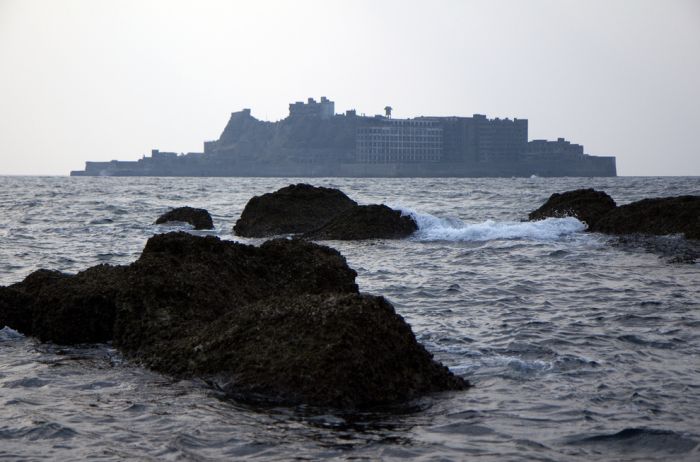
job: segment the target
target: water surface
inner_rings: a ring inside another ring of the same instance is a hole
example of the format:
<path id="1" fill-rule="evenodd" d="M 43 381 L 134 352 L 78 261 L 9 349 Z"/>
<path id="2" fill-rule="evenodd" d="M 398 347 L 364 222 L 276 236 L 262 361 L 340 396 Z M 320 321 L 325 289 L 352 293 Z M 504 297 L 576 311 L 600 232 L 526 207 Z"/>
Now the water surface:
<path id="1" fill-rule="evenodd" d="M 584 225 L 571 218 L 524 224 L 523 219 L 553 193 L 587 186 L 605 190 L 620 204 L 648 197 L 700 193 L 700 178 L 502 179 L 335 179 L 313 179 L 312 184 L 338 187 L 360 203 L 387 203 L 417 217 L 421 228 L 413 238 L 398 241 L 324 242 L 340 250 L 357 273 L 360 290 L 387 297 L 435 357 L 475 385 L 468 391 L 432 395 L 400 407 L 356 414 L 307 407 L 258 409 L 227 400 L 200 381 L 176 381 L 126 362 L 108 345 L 67 348 L 38 342 L 8 329 L 0 330 L 0 460 L 209 460 L 243 458 L 273 460 L 384 459 L 518 461 L 541 460 L 700 460 L 700 265 L 670 263 L 667 256 L 649 250 L 649 246 L 620 245 L 615 238 L 583 232 Z M 199 232 L 256 244 L 262 241 L 235 238 L 230 231 L 249 198 L 301 180 L 236 178 L 106 178 L 0 177 L 0 285 L 16 282 L 40 267 L 73 273 L 99 263 L 124 264 L 136 259 L 149 235 L 183 227 L 152 225 L 157 217 L 171 207 L 185 205 L 207 208 L 213 214 L 216 230 Z"/>

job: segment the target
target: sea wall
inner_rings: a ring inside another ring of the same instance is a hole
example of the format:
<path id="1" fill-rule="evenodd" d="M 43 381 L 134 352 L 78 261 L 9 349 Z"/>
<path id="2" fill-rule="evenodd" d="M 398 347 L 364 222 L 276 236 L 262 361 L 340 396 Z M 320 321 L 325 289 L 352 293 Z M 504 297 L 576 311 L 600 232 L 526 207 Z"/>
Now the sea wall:
<path id="1" fill-rule="evenodd" d="M 171 161 L 140 166 L 130 165 L 120 166 L 120 162 L 101 165 L 99 169 L 89 169 L 71 172 L 71 176 L 200 176 L 283 177 L 514 177 L 528 177 L 534 175 L 546 177 L 607 177 L 616 176 L 615 157 L 585 156 L 579 159 L 557 162 L 493 162 L 487 163 L 471 162 L 373 163 L 341 163 L 317 161 L 313 162 L 252 162 L 240 161 L 218 162 L 175 162 Z"/>

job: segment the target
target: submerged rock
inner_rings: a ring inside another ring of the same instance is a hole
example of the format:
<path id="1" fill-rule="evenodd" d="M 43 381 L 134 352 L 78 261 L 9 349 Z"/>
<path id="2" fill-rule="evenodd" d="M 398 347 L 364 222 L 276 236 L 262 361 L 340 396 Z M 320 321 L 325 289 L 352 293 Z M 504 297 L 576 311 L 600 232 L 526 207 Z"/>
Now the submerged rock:
<path id="1" fill-rule="evenodd" d="M 530 213 L 528 217 L 530 221 L 540 220 L 552 217 L 556 218 L 569 217 L 574 217 L 588 225 L 589 229 L 604 215 L 617 206 L 614 201 L 607 193 L 590 188 L 570 191 L 562 193 L 554 193 L 550 197 L 540 208 Z"/>
<path id="2" fill-rule="evenodd" d="M 676 196 L 678 197 L 654 198 L 646 199 L 617 207 L 606 214 L 592 226 L 593 231 L 611 234 L 622 234 L 639 233 L 657 235 L 684 234 L 687 239 L 700 239 L 700 196 Z"/>
<path id="3" fill-rule="evenodd" d="M 208 211 L 204 209 L 185 206 L 186 207 L 179 207 L 171 210 L 162 215 L 156 220 L 155 224 L 161 224 L 169 222 L 185 222 L 191 224 L 196 230 L 205 229 L 213 229 L 213 221 Z"/>
<path id="4" fill-rule="evenodd" d="M 418 229 L 416 222 L 411 217 L 402 215 L 400 211 L 394 210 L 384 205 L 364 205 L 353 207 L 341 213 L 319 229 L 310 232 L 303 235 L 304 239 L 349 240 L 372 239 L 393 239 L 407 237 Z"/>
<path id="5" fill-rule="evenodd" d="M 258 247 L 182 233 L 172 233 L 151 237 L 137 262 L 121 267 L 100 265 L 73 276 L 41 269 L 17 284 L 0 289 L 0 324 L 58 344 L 110 341 L 126 355 L 156 370 L 180 377 L 202 377 L 216 383 L 227 392 L 242 399 L 261 399 L 281 403 L 306 403 L 352 408 L 407 400 L 428 392 L 465 389 L 469 384 L 432 359 L 431 355 L 417 342 L 409 326 L 385 299 L 359 293 L 355 280 L 356 274 L 338 251 L 306 241 L 281 239 L 269 241 Z"/>
<path id="6" fill-rule="evenodd" d="M 664 259 L 668 264 L 695 264 L 700 257 L 700 240 L 688 239 L 675 235 L 654 235 L 634 233 L 630 234 L 618 235 L 617 238 L 611 241 L 611 245 L 622 248 L 626 250 L 639 251 L 640 249 L 657 255 L 660 259 Z"/>
<path id="7" fill-rule="evenodd" d="M 340 213 L 358 204 L 346 196 L 343 192 L 332 188 L 318 187 L 306 184 L 297 184 L 282 188 L 275 192 L 253 197 L 246 205 L 233 230 L 236 235 L 246 237 L 263 237 L 286 234 L 304 233 L 318 228 Z"/>

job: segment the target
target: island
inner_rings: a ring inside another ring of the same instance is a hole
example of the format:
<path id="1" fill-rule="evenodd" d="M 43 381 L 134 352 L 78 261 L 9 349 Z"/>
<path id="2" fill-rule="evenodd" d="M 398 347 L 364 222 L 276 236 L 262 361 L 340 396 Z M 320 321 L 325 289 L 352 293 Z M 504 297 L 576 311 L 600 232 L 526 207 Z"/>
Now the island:
<path id="1" fill-rule="evenodd" d="M 386 105 L 384 114 L 369 116 L 349 110 L 339 114 L 335 112 L 335 103 L 324 96 L 318 101 L 310 97 L 306 102 L 290 103 L 288 117 L 276 122 L 258 120 L 248 108 L 233 113 L 218 140 L 204 142 L 203 152 L 177 153 L 152 150 L 151 154 L 135 161 L 86 162 L 84 170 L 71 171 L 71 176 L 244 176 L 267 177 L 522 177 L 541 176 L 616 177 L 616 158 L 611 156 L 594 156 L 586 154 L 582 145 L 559 138 L 555 141 L 541 140 L 528 140 L 528 119 L 490 118 L 479 113 L 470 117 L 454 116 L 422 116 L 404 119 L 392 118 L 392 107 Z"/>

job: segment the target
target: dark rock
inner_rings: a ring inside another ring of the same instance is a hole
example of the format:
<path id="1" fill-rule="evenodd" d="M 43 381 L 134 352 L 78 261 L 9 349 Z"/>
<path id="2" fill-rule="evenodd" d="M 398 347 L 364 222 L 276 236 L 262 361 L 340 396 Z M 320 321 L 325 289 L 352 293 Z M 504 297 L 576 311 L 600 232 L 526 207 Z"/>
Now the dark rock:
<path id="1" fill-rule="evenodd" d="M 213 229 L 213 221 L 208 211 L 204 209 L 188 207 L 179 207 L 171 210 L 162 215 L 156 220 L 155 224 L 161 224 L 169 222 L 185 222 L 191 224 L 196 230 L 205 229 Z"/>
<path id="2" fill-rule="evenodd" d="M 336 250 L 301 240 L 274 239 L 256 247 L 180 232 L 151 237 L 137 261 L 125 267 L 97 266 L 72 276 L 50 271 L 36 271 L 22 282 L 0 290 L 0 321 L 26 334 L 61 343 L 79 343 L 111 340 L 125 355 L 159 371 L 181 377 L 201 377 L 219 384 L 226 392 L 243 399 L 262 398 L 277 403 L 306 403 L 352 408 L 412 399 L 426 392 L 465 389 L 469 384 L 435 361 L 416 340 L 410 328 L 383 298 L 360 294 L 355 283 L 356 274 Z"/>
<path id="3" fill-rule="evenodd" d="M 401 212 L 390 208 L 384 205 L 364 205 L 353 207 L 341 213 L 319 229 L 304 234 L 302 238 L 311 239 L 342 240 L 377 239 L 393 239 L 407 237 L 418 229 L 416 222 L 410 216 L 403 216 Z"/>
<path id="4" fill-rule="evenodd" d="M 337 189 L 313 186 L 306 184 L 297 184 L 285 187 L 275 192 L 253 197 L 246 205 L 240 217 L 233 229 L 236 235 L 247 237 L 263 237 L 286 234 L 303 233 L 316 229 L 326 223 L 338 214 L 358 204 Z"/>
<path id="5" fill-rule="evenodd" d="M 589 231 L 620 235 L 642 234 L 643 235 L 660 235 L 683 234 L 686 239 L 700 240 L 700 196 L 683 196 L 645 199 L 618 207 L 606 193 L 588 188 L 559 194 L 553 194 L 543 206 L 529 215 L 530 220 L 542 219 L 548 217 L 574 216 L 587 223 Z M 679 258 L 674 257 L 674 261 L 687 261 L 694 260 L 694 253 L 682 252 Z M 658 241 L 652 247 L 659 247 Z M 669 245 L 663 244 L 664 249 Z"/>
<path id="6" fill-rule="evenodd" d="M 602 191 L 598 191 L 590 189 L 582 189 L 560 193 L 554 193 L 550 197 L 540 208 L 530 213 L 528 217 L 531 221 L 544 219 L 552 217 L 556 218 L 569 217 L 574 217 L 588 225 L 589 229 L 605 214 L 616 207 L 614 200 L 606 193 Z"/>
<path id="7" fill-rule="evenodd" d="M 679 197 L 656 198 L 646 199 L 617 207 L 604 215 L 590 229 L 594 231 L 611 234 L 622 234 L 639 233 L 656 235 L 679 234 L 684 234 L 687 239 L 700 239 L 700 196 L 677 196 Z"/>
<path id="8" fill-rule="evenodd" d="M 10 287 L 0 287 L 0 329 L 6 326 L 10 326 L 14 329 L 27 335 L 32 335 L 32 315 L 28 308 L 31 302 L 31 298 L 22 292 Z"/>
<path id="9" fill-rule="evenodd" d="M 212 333 L 210 325 L 230 312 L 241 313 L 247 306 L 264 298 L 276 295 L 290 297 L 305 293 L 357 293 L 354 271 L 348 267 L 343 257 L 333 249 L 308 243 L 283 239 L 269 241 L 258 247 L 223 241 L 215 237 L 194 238 L 186 233 L 170 233 L 150 238 L 140 258 L 130 266 L 128 273 L 129 290 L 122 294 L 119 313 L 115 327 L 115 342 L 127 355 L 138 358 L 148 366 L 167 373 L 192 375 L 198 368 L 193 361 L 194 348 L 206 340 L 206 336 Z"/>
<path id="10" fill-rule="evenodd" d="M 262 300 L 244 311 L 221 320 L 225 328 L 216 328 L 202 345 L 200 352 L 200 374 L 209 374 L 228 369 L 229 379 L 215 378 L 223 389 L 247 395 L 277 396 L 286 401 L 318 403 L 341 407 L 367 406 L 407 400 L 428 392 L 462 389 L 465 383 L 433 360 L 431 355 L 416 341 L 411 329 L 384 298 L 357 294 L 322 294 L 297 297 L 275 297 Z M 221 355 L 221 348 L 231 344 L 232 338 L 236 342 L 233 346 L 238 355 Z"/>
<path id="11" fill-rule="evenodd" d="M 103 342 L 112 340 L 115 317 L 115 297 L 120 286 L 120 277 L 124 272 L 124 268 L 101 265 L 89 269 L 74 276 L 54 271 L 39 270 L 29 275 L 24 281 L 2 289 L 0 296 L 0 324 L 6 324 L 27 335 L 33 335 L 44 341 L 66 344 Z"/>

